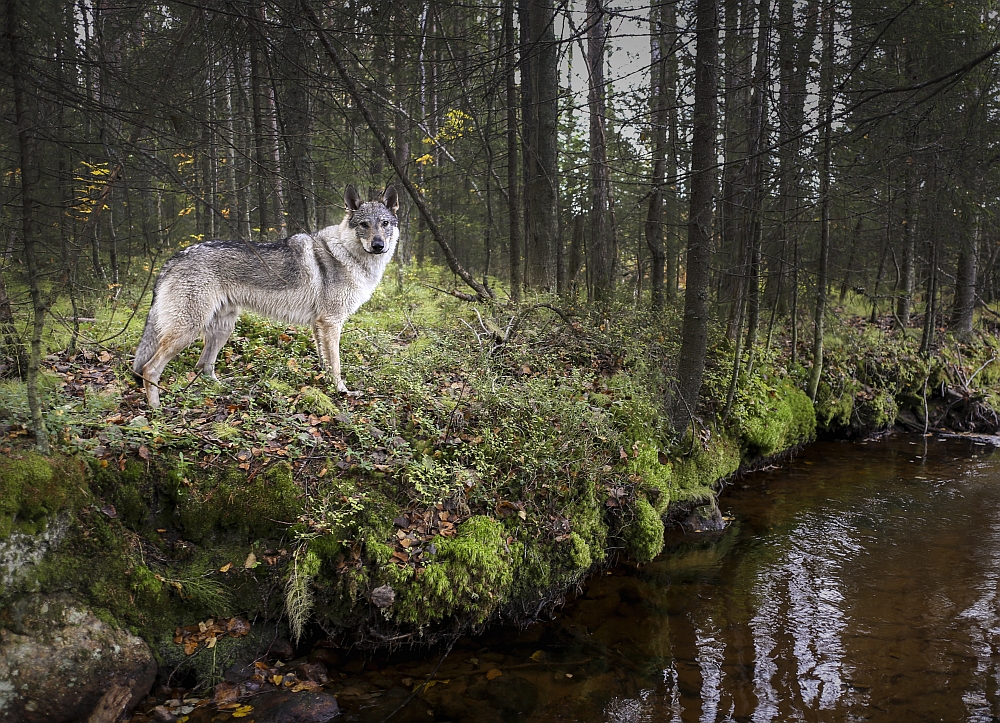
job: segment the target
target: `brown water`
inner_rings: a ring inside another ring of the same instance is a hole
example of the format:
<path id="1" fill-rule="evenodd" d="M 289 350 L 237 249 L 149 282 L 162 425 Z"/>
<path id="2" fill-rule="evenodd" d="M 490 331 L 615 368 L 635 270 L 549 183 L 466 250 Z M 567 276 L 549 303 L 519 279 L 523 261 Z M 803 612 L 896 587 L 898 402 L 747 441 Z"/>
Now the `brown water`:
<path id="1" fill-rule="evenodd" d="M 1000 453 L 965 442 L 903 437 L 862 444 L 820 443 L 782 467 L 741 480 L 724 492 L 720 506 L 735 518 L 726 531 L 711 538 L 674 533 L 662 558 L 637 570 L 619 569 L 593 582 L 551 622 L 522 632 L 499 628 L 477 638 L 462 638 L 434 675 L 435 684 L 407 705 L 392 721 L 829 721 L 1000 721 Z M 333 686 L 349 720 L 380 721 L 439 663 L 439 651 L 360 664 Z"/>

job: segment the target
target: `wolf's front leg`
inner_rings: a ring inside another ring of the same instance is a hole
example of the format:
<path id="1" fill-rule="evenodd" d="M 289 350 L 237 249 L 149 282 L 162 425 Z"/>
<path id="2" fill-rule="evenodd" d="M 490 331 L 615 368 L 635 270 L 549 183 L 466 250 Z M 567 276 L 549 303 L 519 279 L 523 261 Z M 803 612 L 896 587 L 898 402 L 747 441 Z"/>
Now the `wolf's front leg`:
<path id="1" fill-rule="evenodd" d="M 350 395 L 357 394 L 350 391 L 342 379 L 339 347 L 343 326 L 343 321 L 325 320 L 316 322 L 315 331 L 318 345 L 324 366 L 330 370 L 338 392 Z"/>

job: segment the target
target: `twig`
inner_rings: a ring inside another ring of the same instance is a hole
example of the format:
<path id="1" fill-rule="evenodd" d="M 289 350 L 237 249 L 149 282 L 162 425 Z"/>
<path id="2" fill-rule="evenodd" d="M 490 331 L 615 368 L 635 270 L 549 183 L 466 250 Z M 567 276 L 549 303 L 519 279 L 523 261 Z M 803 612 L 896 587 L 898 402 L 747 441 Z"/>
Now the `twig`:
<path id="1" fill-rule="evenodd" d="M 435 667 L 423 682 L 413 690 L 409 696 L 395 709 L 382 719 L 381 723 L 385 723 L 405 707 L 418 693 L 422 691 L 431 680 L 440 668 L 446 658 L 450 653 L 459 636 L 455 636 L 450 641 L 447 649 Z"/>
<path id="2" fill-rule="evenodd" d="M 468 302 L 480 300 L 474 295 L 452 290 L 447 290 L 422 282 L 421 285 L 431 289 L 454 297 Z"/>

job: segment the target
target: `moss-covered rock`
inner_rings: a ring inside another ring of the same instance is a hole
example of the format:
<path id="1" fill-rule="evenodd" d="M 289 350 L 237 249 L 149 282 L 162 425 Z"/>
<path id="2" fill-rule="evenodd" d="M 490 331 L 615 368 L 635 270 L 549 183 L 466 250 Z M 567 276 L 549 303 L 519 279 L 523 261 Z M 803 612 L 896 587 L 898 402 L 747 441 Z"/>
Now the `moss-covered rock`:
<path id="1" fill-rule="evenodd" d="M 45 457 L 31 450 L 0 457 L 0 540 L 5 539 L 15 530 L 31 535 L 44 529 L 50 516 L 74 508 L 89 496 L 84 477 L 84 466 L 76 459 L 61 456 Z"/>
<path id="2" fill-rule="evenodd" d="M 631 558 L 640 563 L 649 562 L 662 551 L 664 544 L 664 524 L 662 518 L 648 501 L 643 498 L 638 498 L 633 508 L 634 517 L 626 526 L 623 532 L 627 552 Z"/>
<path id="3" fill-rule="evenodd" d="M 507 599 L 513 580 L 514 561 L 500 521 L 484 516 L 475 516 L 460 525 L 458 534 L 451 538 L 440 538 L 435 542 L 437 550 L 432 560 L 398 596 L 390 614 L 401 622 L 416 624 L 426 623 L 457 614 L 467 615 L 472 622 L 481 623 L 490 618 Z"/>
<path id="4" fill-rule="evenodd" d="M 710 436 L 704 441 L 691 438 L 690 434 L 682 443 L 680 452 L 673 462 L 673 476 L 676 483 L 676 500 L 686 502 L 701 502 L 710 500 L 714 496 L 713 487 L 716 483 L 734 473 L 740 467 L 741 456 L 738 442 L 725 433 L 719 432 Z"/>

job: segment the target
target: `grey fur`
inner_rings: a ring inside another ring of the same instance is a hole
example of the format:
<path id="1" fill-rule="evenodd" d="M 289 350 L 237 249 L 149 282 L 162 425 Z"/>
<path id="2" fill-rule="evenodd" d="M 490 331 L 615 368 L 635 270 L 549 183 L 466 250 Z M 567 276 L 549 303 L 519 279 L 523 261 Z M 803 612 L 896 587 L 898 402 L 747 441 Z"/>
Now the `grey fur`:
<path id="1" fill-rule="evenodd" d="M 348 185 L 345 197 L 347 213 L 342 223 L 311 234 L 298 234 L 280 241 L 256 244 L 240 241 L 210 241 L 181 250 L 164 264 L 155 283 L 152 304 L 133 364 L 133 372 L 142 379 L 150 407 L 159 406 L 159 382 L 166 364 L 201 335 L 206 342 L 196 367 L 215 380 L 215 358 L 228 339 L 243 308 L 286 323 L 311 326 L 321 361 L 332 373 L 338 392 L 349 393 L 341 377 L 339 342 L 344 323 L 373 294 L 393 254 L 399 234 L 397 217 L 398 197 L 390 185 L 379 201 L 362 202 L 354 188 Z"/>

